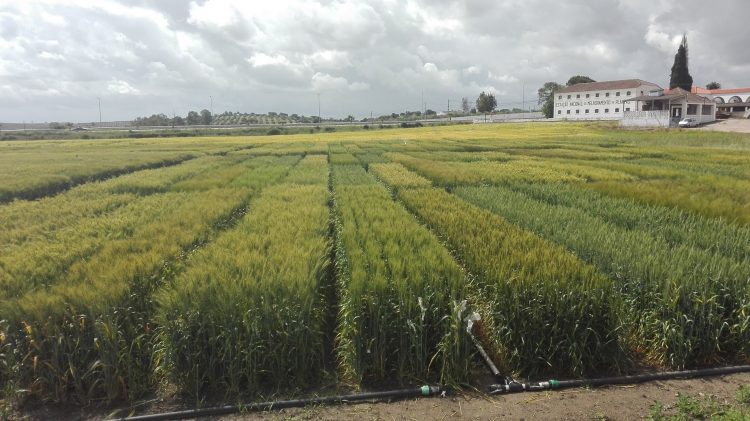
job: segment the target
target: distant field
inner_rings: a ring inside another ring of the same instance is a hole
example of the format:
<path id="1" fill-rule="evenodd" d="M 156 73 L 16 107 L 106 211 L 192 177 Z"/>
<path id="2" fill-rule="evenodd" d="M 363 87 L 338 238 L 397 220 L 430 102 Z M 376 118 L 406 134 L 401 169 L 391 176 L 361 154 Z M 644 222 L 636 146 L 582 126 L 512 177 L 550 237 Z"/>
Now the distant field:
<path id="1" fill-rule="evenodd" d="M 465 331 L 465 317 L 477 311 L 482 319 L 478 333 L 500 368 L 521 377 L 593 375 L 632 370 L 636 367 L 686 368 L 747 361 L 750 356 L 750 135 L 689 131 L 621 131 L 602 125 L 545 123 L 455 126 L 282 136 L 78 141 L 0 142 L 0 382 L 8 399 L 14 389 L 46 401 L 95 403 L 138 398 L 168 384 L 189 395 L 231 397 L 297 390 L 333 381 L 353 386 L 433 380 L 457 385 L 468 380 L 474 352 Z"/>

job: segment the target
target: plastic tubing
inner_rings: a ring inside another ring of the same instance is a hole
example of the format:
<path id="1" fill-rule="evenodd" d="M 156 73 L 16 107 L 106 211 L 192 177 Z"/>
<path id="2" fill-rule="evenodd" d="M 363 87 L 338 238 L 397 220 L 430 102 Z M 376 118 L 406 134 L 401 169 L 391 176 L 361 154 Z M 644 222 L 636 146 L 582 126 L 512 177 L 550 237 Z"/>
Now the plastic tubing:
<path id="1" fill-rule="evenodd" d="M 750 365 L 735 366 L 677 371 L 599 378 L 590 379 L 552 380 L 541 382 L 524 383 L 516 382 L 511 382 L 507 384 L 497 384 L 490 386 L 490 394 L 500 394 L 560 389 L 575 387 L 611 385 L 620 384 L 631 384 L 658 380 L 679 379 L 699 377 L 721 375 L 745 372 L 750 372 Z"/>
<path id="2" fill-rule="evenodd" d="M 323 405 L 376 401 L 391 400 L 441 395 L 444 390 L 442 386 L 432 386 L 426 385 L 418 388 L 404 389 L 334 396 L 278 401 L 251 403 L 244 405 L 234 405 L 154 414 L 117 418 L 112 420 L 145 421 L 176 420 L 181 419 L 213 416 L 230 414 L 245 411 L 260 411 L 309 406 L 310 405 Z"/>

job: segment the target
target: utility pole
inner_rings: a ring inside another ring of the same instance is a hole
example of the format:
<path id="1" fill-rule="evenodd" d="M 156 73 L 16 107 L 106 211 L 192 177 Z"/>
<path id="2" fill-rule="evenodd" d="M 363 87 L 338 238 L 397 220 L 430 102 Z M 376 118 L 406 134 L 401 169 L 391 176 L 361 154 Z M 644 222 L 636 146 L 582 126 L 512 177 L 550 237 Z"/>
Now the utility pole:
<path id="1" fill-rule="evenodd" d="M 321 106 L 320 97 L 320 93 L 317 93 L 318 105 L 318 115 L 319 121 L 318 119 L 318 124 L 320 124 L 322 123 L 321 116 Z"/>
<path id="2" fill-rule="evenodd" d="M 451 121 L 450 106 L 450 99 L 448 99 L 448 103 L 447 114 L 448 112 L 449 121 Z"/>
<path id="3" fill-rule="evenodd" d="M 101 97 L 97 97 L 98 101 L 99 118 L 100 128 L 102 124 L 101 101 L 100 98 Z"/>
<path id="4" fill-rule="evenodd" d="M 525 83 L 524 81 L 522 91 L 523 89 L 522 98 L 522 108 L 524 111 L 525 113 Z"/>
<path id="5" fill-rule="evenodd" d="M 425 109 L 424 96 L 424 91 L 422 88 L 421 94 L 421 98 L 422 112 L 422 116 L 424 116 Z"/>
<path id="6" fill-rule="evenodd" d="M 213 100 L 211 95 L 209 96 L 210 100 L 210 105 L 211 113 L 212 117 L 214 113 L 213 106 Z"/>

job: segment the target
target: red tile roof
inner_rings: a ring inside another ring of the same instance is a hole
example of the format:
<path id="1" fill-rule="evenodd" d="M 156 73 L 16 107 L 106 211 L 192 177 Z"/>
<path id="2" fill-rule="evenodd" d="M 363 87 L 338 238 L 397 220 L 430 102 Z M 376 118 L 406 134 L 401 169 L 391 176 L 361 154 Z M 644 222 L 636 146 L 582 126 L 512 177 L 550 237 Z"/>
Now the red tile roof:
<path id="1" fill-rule="evenodd" d="M 691 89 L 691 93 L 698 94 L 709 94 L 720 95 L 724 94 L 745 93 L 750 93 L 750 87 L 746 88 L 721 89 L 709 89 L 693 86 Z M 665 89 L 665 93 L 669 94 L 672 91 L 669 89 Z"/>
<path id="2" fill-rule="evenodd" d="M 669 90 L 665 90 L 661 95 L 657 96 L 644 95 L 633 98 L 627 99 L 624 101 L 645 101 L 662 100 L 685 99 L 687 103 L 713 103 L 712 99 L 686 91 L 679 87 Z"/>
<path id="3" fill-rule="evenodd" d="M 711 95 L 712 94 L 724 94 L 745 93 L 750 93 L 750 87 L 746 88 L 742 88 L 726 89 L 718 89 L 710 90 Z"/>
<path id="4" fill-rule="evenodd" d="M 653 83 L 637 79 L 629 79 L 627 80 L 622 80 L 598 82 L 584 83 L 566 87 L 558 91 L 558 93 L 568 93 L 575 92 L 594 91 L 607 90 L 622 89 L 635 88 L 642 85 L 652 85 L 657 88 L 660 87 Z"/>

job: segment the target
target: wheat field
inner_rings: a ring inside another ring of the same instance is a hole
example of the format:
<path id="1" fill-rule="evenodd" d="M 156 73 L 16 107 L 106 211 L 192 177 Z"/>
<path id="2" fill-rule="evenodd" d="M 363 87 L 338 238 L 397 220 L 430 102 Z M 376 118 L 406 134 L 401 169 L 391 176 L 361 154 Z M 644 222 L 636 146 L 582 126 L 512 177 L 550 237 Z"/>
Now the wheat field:
<path id="1" fill-rule="evenodd" d="M 199 399 L 218 395 L 226 399 L 297 392 L 336 384 L 353 388 L 434 381 L 459 386 L 468 383 L 481 367 L 466 331 L 466 318 L 475 313 L 482 318 L 475 332 L 503 372 L 528 379 L 551 375 L 563 377 L 630 372 L 640 367 L 681 369 L 744 362 L 750 358 L 750 135 L 690 131 L 625 131 L 603 124 L 525 123 L 521 124 L 464 125 L 279 136 L 125 140 L 0 142 L 0 398 L 103 405 L 172 389 Z"/>

